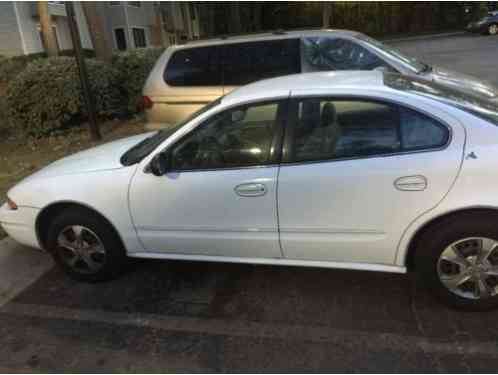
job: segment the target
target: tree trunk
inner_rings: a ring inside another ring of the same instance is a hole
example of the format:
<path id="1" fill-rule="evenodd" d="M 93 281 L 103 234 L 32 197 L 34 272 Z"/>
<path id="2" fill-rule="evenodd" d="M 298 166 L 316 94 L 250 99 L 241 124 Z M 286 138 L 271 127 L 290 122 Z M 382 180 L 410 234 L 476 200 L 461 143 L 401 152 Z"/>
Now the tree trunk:
<path id="1" fill-rule="evenodd" d="M 38 1 L 37 4 L 38 11 L 44 47 L 49 57 L 58 55 L 58 48 L 55 34 L 52 26 L 51 17 L 49 13 L 48 2 L 46 1 Z"/>
<path id="2" fill-rule="evenodd" d="M 95 53 L 96 59 L 104 61 L 111 61 L 112 57 L 112 49 L 108 45 L 107 41 L 105 37 L 105 33 L 103 23 L 100 15 L 97 9 L 97 2 L 88 1 L 81 2 L 87 23 L 90 35 Z"/>
<path id="3" fill-rule="evenodd" d="M 322 5 L 323 9 L 322 20 L 322 28 L 326 29 L 331 27 L 331 6 L 330 2 L 323 2 Z"/>
<path id="4" fill-rule="evenodd" d="M 155 46 L 164 46 L 166 38 L 164 34 L 165 34 L 164 30 L 163 23 L 162 11 L 159 6 L 154 6 L 154 23 L 152 26 L 152 44 Z"/>

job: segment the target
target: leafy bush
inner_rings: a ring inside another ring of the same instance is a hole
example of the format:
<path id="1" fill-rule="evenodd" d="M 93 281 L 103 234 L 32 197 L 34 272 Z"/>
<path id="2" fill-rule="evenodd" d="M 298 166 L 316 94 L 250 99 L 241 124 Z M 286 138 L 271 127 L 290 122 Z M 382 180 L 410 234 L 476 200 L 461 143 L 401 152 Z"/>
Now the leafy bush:
<path id="1" fill-rule="evenodd" d="M 9 116 L 15 126 L 29 134 L 39 136 L 46 134 L 55 129 L 80 123 L 84 120 L 86 109 L 84 104 L 77 66 L 74 58 L 66 57 L 53 57 L 55 58 L 40 59 L 31 63 L 8 84 L 6 96 Z M 87 58 L 86 62 L 91 87 L 98 116 L 109 116 L 114 114 L 118 111 L 121 104 L 120 93 L 116 83 L 118 75 L 114 69 L 102 62 Z"/>
<path id="2" fill-rule="evenodd" d="M 0 83 L 7 83 L 14 78 L 21 72 L 22 72 L 29 63 L 39 58 L 46 57 L 46 53 L 36 53 L 34 54 L 24 55 L 7 58 L 2 58 L 0 61 Z"/>
<path id="3" fill-rule="evenodd" d="M 164 50 L 164 48 L 143 48 L 116 53 L 113 57 L 112 63 L 114 68 L 119 72 L 119 81 L 120 87 L 127 103 L 127 111 L 132 114 L 142 111 L 142 90 L 146 80 L 155 63 Z"/>
<path id="4" fill-rule="evenodd" d="M 22 72 L 29 63 L 41 58 L 46 58 L 47 56 L 46 52 L 39 52 L 41 53 L 36 53 L 25 55 L 16 56 L 8 58 L 6 57 L 0 57 L 0 83 L 7 83 L 14 78 L 21 72 Z M 91 58 L 95 57 L 94 51 L 89 49 L 83 49 L 83 55 L 87 58 Z M 74 50 L 70 49 L 71 50 L 64 50 L 59 52 L 59 56 L 74 56 Z"/>

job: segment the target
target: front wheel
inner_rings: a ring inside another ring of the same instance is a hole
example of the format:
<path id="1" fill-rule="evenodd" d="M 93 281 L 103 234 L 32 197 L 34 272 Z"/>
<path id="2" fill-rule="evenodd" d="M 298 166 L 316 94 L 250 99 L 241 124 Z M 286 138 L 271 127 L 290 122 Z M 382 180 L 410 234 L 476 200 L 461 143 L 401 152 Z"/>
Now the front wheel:
<path id="1" fill-rule="evenodd" d="M 114 229 L 104 220 L 93 212 L 82 209 L 72 209 L 63 212 L 56 217 L 49 228 L 48 237 L 48 248 L 57 264 L 72 278 L 81 281 L 91 282 L 102 281 L 114 278 L 125 268 L 127 258 L 122 244 Z"/>
<path id="2" fill-rule="evenodd" d="M 488 34 L 491 35 L 497 35 L 498 33 L 498 24 L 491 24 L 488 28 Z"/>
<path id="3" fill-rule="evenodd" d="M 459 218 L 445 220 L 427 231 L 419 241 L 415 256 L 415 270 L 421 283 L 426 286 L 437 296 L 448 304 L 459 309 L 479 311 L 492 309 L 498 307 L 498 228 L 495 218 L 471 215 L 466 215 Z"/>

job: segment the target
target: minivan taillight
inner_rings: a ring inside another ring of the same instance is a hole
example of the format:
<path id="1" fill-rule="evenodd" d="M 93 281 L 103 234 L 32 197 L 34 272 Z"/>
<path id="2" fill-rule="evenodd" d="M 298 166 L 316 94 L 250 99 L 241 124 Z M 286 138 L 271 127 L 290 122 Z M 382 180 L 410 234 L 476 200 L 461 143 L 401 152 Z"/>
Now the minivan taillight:
<path id="1" fill-rule="evenodd" d="M 142 99 L 142 104 L 144 109 L 149 109 L 153 107 L 153 103 L 149 96 L 143 96 Z"/>

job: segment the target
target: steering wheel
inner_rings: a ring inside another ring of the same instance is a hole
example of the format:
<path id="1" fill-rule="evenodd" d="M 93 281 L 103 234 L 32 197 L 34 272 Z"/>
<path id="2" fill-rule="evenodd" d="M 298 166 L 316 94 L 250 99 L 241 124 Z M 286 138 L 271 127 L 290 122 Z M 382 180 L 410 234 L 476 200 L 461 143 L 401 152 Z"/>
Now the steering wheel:
<path id="1" fill-rule="evenodd" d="M 222 151 L 222 147 L 217 140 L 212 136 L 204 138 L 198 148 L 195 158 L 195 164 L 201 167 L 211 167 L 225 164 L 224 156 Z"/>

